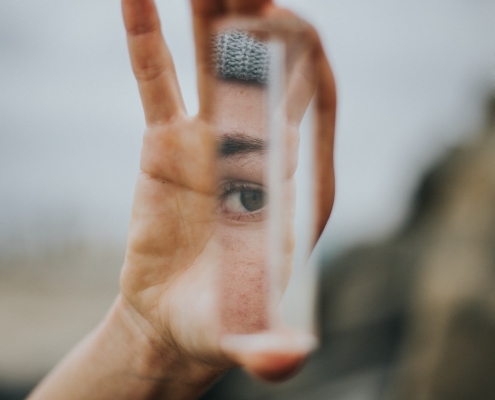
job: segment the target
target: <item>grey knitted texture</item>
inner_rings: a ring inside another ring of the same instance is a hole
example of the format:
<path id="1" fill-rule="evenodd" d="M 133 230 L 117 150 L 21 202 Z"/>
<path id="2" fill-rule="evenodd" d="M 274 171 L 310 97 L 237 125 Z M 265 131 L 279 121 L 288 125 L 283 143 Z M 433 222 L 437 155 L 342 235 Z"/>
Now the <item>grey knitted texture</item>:
<path id="1" fill-rule="evenodd" d="M 268 79 L 269 57 L 269 52 L 266 44 L 254 38 L 246 32 L 235 30 L 231 30 L 218 33 L 214 38 L 214 58 L 217 77 L 224 79 L 229 79 L 266 84 Z"/>

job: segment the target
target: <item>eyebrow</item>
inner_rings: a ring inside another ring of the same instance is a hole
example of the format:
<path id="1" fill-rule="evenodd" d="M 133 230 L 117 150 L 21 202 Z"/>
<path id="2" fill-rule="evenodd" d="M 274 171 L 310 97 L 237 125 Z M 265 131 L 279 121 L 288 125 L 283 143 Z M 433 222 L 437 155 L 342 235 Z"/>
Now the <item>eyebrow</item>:
<path id="1" fill-rule="evenodd" d="M 235 156 L 244 156 L 253 153 L 261 153 L 265 151 L 267 147 L 267 144 L 265 140 L 253 137 L 243 133 L 237 133 L 233 134 L 227 134 L 222 136 L 219 143 L 219 158 L 227 158 Z"/>

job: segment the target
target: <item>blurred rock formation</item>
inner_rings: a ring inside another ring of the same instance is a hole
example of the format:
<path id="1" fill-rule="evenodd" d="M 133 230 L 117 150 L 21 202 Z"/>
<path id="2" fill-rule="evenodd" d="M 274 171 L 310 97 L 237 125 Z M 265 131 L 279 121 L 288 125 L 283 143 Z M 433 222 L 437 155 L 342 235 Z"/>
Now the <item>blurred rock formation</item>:
<path id="1" fill-rule="evenodd" d="M 320 313 L 323 345 L 311 358 L 301 373 L 289 382 L 275 386 L 264 385 L 251 379 L 239 370 L 230 371 L 203 399 L 255 400 L 282 399 L 286 400 L 353 399 L 420 400 L 495 399 L 495 265 L 495 96 L 488 100 L 486 127 L 473 141 L 451 151 L 427 173 L 418 189 L 410 219 L 395 236 L 381 243 L 359 246 L 326 263 L 322 276 Z"/>
<path id="2" fill-rule="evenodd" d="M 419 193 L 417 211 L 409 232 L 420 231 L 425 243 L 415 274 L 416 278 L 408 313 L 408 331 L 401 354 L 397 380 L 391 388 L 389 398 L 409 400 L 438 399 L 495 399 L 495 282 L 495 97 L 491 97 L 488 103 L 487 124 L 484 132 L 472 143 L 452 152 L 427 176 Z"/>

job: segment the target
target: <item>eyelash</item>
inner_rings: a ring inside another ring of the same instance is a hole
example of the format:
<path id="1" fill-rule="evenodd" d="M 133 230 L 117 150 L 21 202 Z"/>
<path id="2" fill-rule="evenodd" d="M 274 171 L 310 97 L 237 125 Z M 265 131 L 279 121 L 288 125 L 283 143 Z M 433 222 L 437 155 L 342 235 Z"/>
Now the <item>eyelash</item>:
<path id="1" fill-rule="evenodd" d="M 261 185 L 244 182 L 236 182 L 230 181 L 222 186 L 220 197 L 220 203 L 222 204 L 226 197 L 233 193 L 237 193 L 245 191 L 259 191 L 264 192 L 264 191 Z M 252 212 L 234 213 L 229 213 L 227 217 L 229 219 L 243 222 L 248 221 L 254 221 L 263 219 L 266 212 L 265 208 L 260 210 Z"/>

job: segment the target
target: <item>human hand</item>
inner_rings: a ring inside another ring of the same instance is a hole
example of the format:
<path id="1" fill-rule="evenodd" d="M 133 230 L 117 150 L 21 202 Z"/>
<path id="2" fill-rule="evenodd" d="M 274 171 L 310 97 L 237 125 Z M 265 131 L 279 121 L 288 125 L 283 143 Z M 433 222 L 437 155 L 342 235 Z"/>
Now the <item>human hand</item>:
<path id="1" fill-rule="evenodd" d="M 222 346 L 220 326 L 217 315 L 215 271 L 216 255 L 214 247 L 215 230 L 213 220 L 218 200 L 215 185 L 216 167 L 214 163 L 218 139 L 207 119 L 208 109 L 205 49 L 209 40 L 208 24 L 211 19 L 228 13 L 253 14 L 270 18 L 295 18 L 292 14 L 277 7 L 269 0 L 192 1 L 197 48 L 200 113 L 193 117 L 187 115 L 170 53 L 162 36 L 156 8 L 153 0 L 123 0 L 123 10 L 132 65 L 139 87 L 147 124 L 144 136 L 139 175 L 137 181 L 125 262 L 121 278 L 122 295 L 119 300 L 123 309 L 157 352 L 174 356 L 184 361 L 190 370 L 216 373 L 234 365 L 241 365 L 255 375 L 267 379 L 280 379 L 291 373 L 304 359 L 304 352 L 283 354 L 270 352 L 253 357 Z M 318 179 L 320 183 L 318 222 L 318 235 L 322 230 L 330 213 L 333 200 L 333 137 L 335 114 L 335 89 L 331 72 L 320 45 L 316 49 L 315 61 L 318 74 L 316 106 L 319 115 L 318 134 L 320 139 Z M 246 326 L 263 324 L 253 315 L 245 320 Z M 244 289 L 239 286 L 236 290 L 240 293 Z M 314 35 L 314 31 L 308 28 L 309 34 Z"/>

